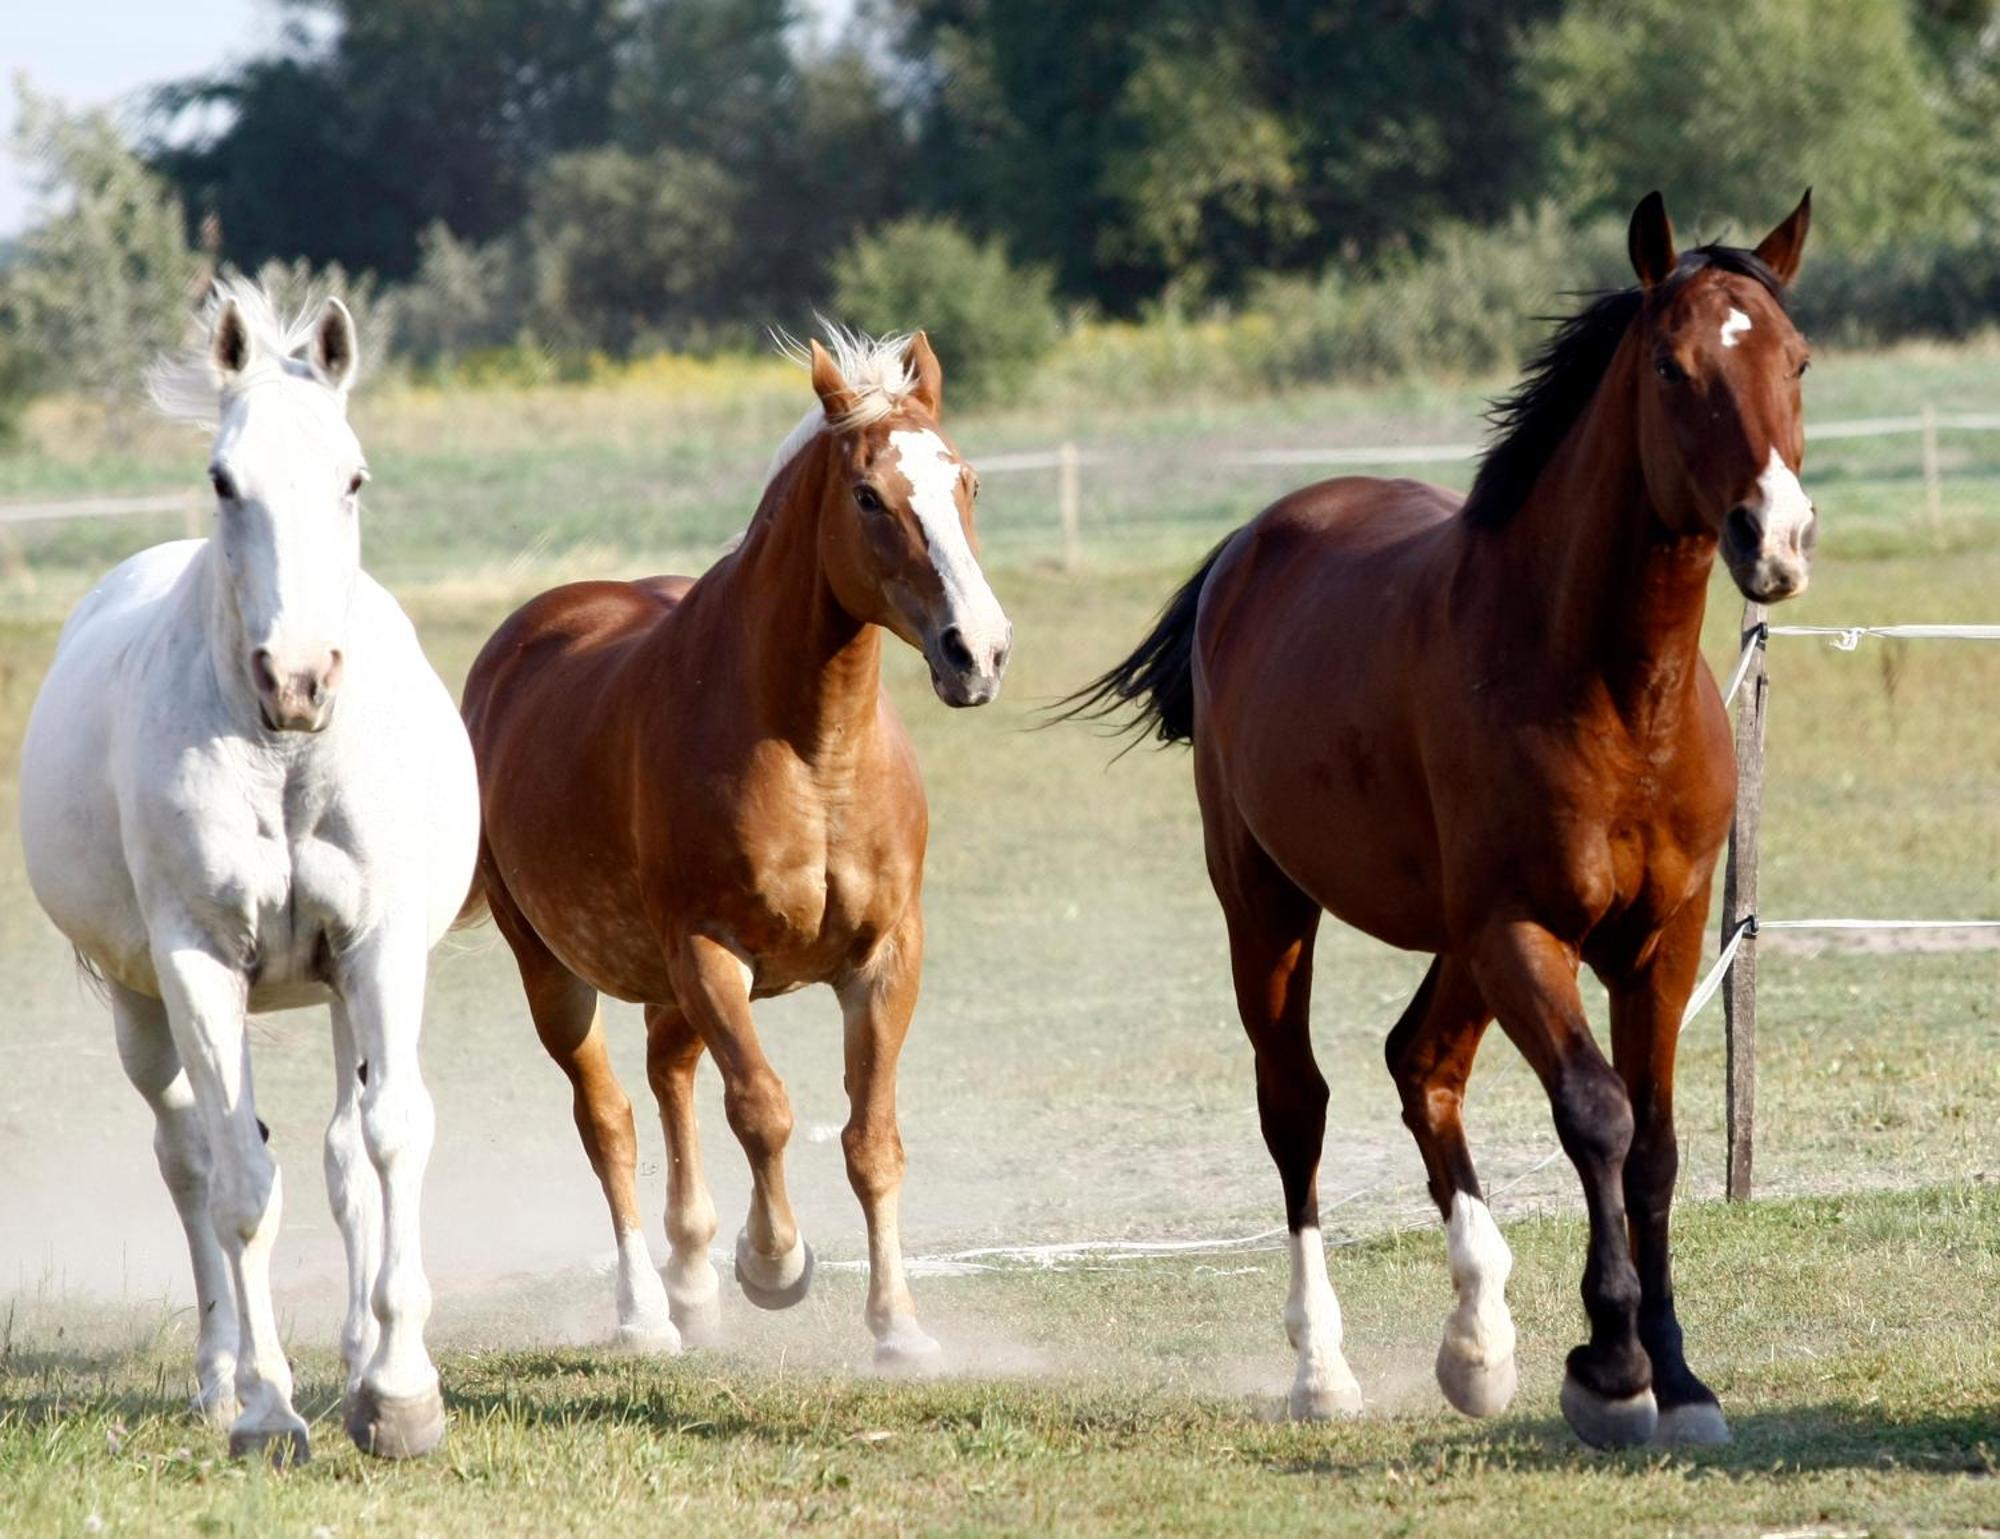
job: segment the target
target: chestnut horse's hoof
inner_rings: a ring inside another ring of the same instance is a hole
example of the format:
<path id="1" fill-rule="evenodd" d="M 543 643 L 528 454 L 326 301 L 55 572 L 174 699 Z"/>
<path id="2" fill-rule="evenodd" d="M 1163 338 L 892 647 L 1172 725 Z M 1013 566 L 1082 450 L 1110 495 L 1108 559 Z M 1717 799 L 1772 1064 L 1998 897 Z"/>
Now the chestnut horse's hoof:
<path id="1" fill-rule="evenodd" d="M 939 1344 L 912 1319 L 905 1317 L 898 1320 L 876 1341 L 873 1358 L 877 1372 L 915 1376 L 937 1372 L 942 1365 L 942 1350 Z"/>
<path id="2" fill-rule="evenodd" d="M 1609 1399 L 1587 1388 L 1566 1372 L 1559 1401 L 1564 1416 L 1577 1435 L 1589 1446 L 1610 1449 L 1640 1446 L 1650 1442 L 1660 1421 L 1653 1391 L 1650 1387 L 1630 1396 Z"/>
<path id="3" fill-rule="evenodd" d="M 813 1249 L 801 1239 L 797 1247 L 799 1259 L 788 1256 L 772 1263 L 751 1250 L 747 1234 L 739 1234 L 735 1258 L 735 1276 L 746 1299 L 756 1307 L 769 1311 L 781 1311 L 795 1306 L 808 1297 L 816 1268 Z"/>
<path id="4" fill-rule="evenodd" d="M 267 1456 L 273 1467 L 286 1468 L 307 1463 L 311 1457 L 310 1436 L 304 1425 L 271 1428 L 240 1428 L 232 1430 L 229 1437 L 229 1454 L 234 1459 L 245 1459 L 261 1455 Z"/>
<path id="5" fill-rule="evenodd" d="M 1447 1401 L 1462 1414 L 1479 1418 L 1497 1415 L 1507 1410 L 1516 1391 L 1518 1378 L 1515 1358 L 1511 1351 L 1497 1362 L 1475 1361 L 1452 1349 L 1453 1344 L 1448 1341 L 1439 1349 L 1435 1366 L 1437 1380 Z"/>
<path id="6" fill-rule="evenodd" d="M 1663 1409 L 1650 1441 L 1653 1447 L 1716 1447 L 1728 1445 L 1733 1441 L 1733 1434 L 1718 1404 L 1713 1401 L 1696 1401 Z"/>
<path id="7" fill-rule="evenodd" d="M 345 1422 L 348 1435 L 361 1451 L 387 1459 L 419 1458 L 435 1449 L 444 1437 L 446 1424 L 442 1396 L 435 1384 L 426 1392 L 404 1397 L 382 1395 L 364 1383 L 348 1399 Z"/>

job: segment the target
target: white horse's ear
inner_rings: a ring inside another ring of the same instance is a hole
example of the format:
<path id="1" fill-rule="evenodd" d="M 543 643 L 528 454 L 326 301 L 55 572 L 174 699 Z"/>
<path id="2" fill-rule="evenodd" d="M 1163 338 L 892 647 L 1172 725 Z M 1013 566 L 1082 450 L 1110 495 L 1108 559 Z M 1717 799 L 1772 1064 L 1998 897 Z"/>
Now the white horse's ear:
<path id="1" fill-rule="evenodd" d="M 234 297 L 224 299 L 213 325 L 210 344 L 210 362 L 220 384 L 226 387 L 242 375 L 253 362 L 255 347 L 254 336 L 241 307 Z"/>
<path id="2" fill-rule="evenodd" d="M 350 389 L 358 369 L 358 343 L 352 315 L 341 299 L 329 296 L 314 329 L 310 352 L 310 361 L 315 371 L 329 388 L 343 395 Z"/>

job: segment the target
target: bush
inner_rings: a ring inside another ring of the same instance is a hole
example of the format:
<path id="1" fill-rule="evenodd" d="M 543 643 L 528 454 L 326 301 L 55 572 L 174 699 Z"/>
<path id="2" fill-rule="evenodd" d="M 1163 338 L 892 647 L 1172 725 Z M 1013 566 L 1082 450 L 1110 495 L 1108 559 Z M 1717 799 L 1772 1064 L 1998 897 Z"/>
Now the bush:
<path id="1" fill-rule="evenodd" d="M 267 261 L 252 275 L 271 302 L 274 313 L 287 320 L 316 308 L 331 296 L 344 301 L 355 321 L 363 373 L 379 373 L 387 366 L 397 350 L 391 306 L 383 304 L 378 283 L 373 273 L 350 274 L 337 262 L 317 270 L 303 257 L 288 262 L 273 258 Z"/>
<path id="2" fill-rule="evenodd" d="M 1037 362 L 1050 350 L 1061 330 L 1046 271 L 1014 266 L 997 241 L 979 245 L 950 222 L 912 217 L 896 221 L 858 240 L 835 261 L 834 272 L 838 319 L 880 335 L 924 328 L 944 367 L 948 391 L 954 399 L 970 404 L 1004 399 L 1018 391 Z"/>
<path id="3" fill-rule="evenodd" d="M 527 327 L 528 288 L 518 243 L 504 240 L 481 245 L 459 240 L 441 220 L 419 234 L 419 265 L 413 277 L 384 296 L 398 346 L 409 361 L 427 368 L 456 371 L 472 357 L 488 355 L 513 343 Z"/>

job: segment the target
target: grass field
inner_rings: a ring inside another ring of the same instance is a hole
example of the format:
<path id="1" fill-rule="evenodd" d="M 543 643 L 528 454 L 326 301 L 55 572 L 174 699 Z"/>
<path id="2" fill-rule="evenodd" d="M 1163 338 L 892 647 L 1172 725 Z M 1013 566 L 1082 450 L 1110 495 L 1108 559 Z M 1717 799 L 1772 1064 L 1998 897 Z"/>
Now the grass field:
<path id="1" fill-rule="evenodd" d="M 857 1276 L 831 1265 L 816 1299 L 790 1318 L 734 1313 L 731 1349 L 664 1366 L 609 1357 L 608 1225 L 569 1122 L 567 1086 L 536 1049 L 507 956 L 490 929 L 455 939 L 437 961 L 425 1054 L 441 1120 L 425 1215 L 454 1431 L 447 1456 L 415 1471 L 363 1464 L 322 1419 L 319 1464 L 283 1479 L 218 1463 L 219 1440 L 176 1414 L 188 1370 L 185 1256 L 102 1014 L 27 894 L 11 836 L 0 856 L 0 1171 L 0 1534 L 107 1532 L 553 1533 L 668 1518 L 689 1531 L 1498 1532 L 1969 1531 L 2000 1526 L 2000 956 L 1769 952 L 1764 961 L 1759 1205 L 1723 1209 L 1720 1011 L 1696 1021 L 1683 1042 L 1681 1296 L 1694 1353 L 1742 1434 L 1731 1452 L 1676 1459 L 1584 1455 L 1555 1417 L 1560 1354 L 1579 1335 L 1576 1194 L 1532 1075 L 1496 1037 L 1472 1082 L 1473 1143 L 1516 1252 L 1525 1390 L 1510 1417 L 1484 1428 L 1444 1418 L 1428 1369 L 1449 1291 L 1420 1173 L 1378 1054 L 1423 964 L 1333 928 L 1320 945 L 1316 1038 L 1334 1093 L 1323 1186 L 1352 1355 L 1376 1414 L 1350 1427 L 1296 1430 L 1267 1421 L 1285 1379 L 1282 1258 L 1262 1248 L 1064 1273 L 919 1268 L 918 1301 L 955 1363 L 944 1383 L 886 1387 L 867 1380 Z M 1302 473 L 1219 470 L 1221 450 L 1323 442 L 1444 442 L 1474 432 L 1475 388 L 1415 389 L 1111 412 L 993 414 L 957 425 L 971 457 L 1059 441 L 1148 447 L 1157 457 L 1087 469 L 1084 568 L 1059 571 L 1047 478 L 991 475 L 981 511 L 995 586 L 1017 623 L 1017 661 L 997 707 L 946 714 L 900 651 L 890 674 L 924 759 L 933 806 L 927 989 L 905 1066 L 906 1246 L 921 1256 L 992 1242 L 1245 1235 L 1279 1221 L 1182 755 L 1138 753 L 1108 768 L 1108 745 L 1077 729 L 1031 733 L 1032 710 L 1119 655 L 1209 540 Z M 689 568 L 745 518 L 765 458 L 800 406 L 801 382 L 777 375 L 716 404 L 643 383 L 606 391 L 383 396 L 360 410 L 373 465 L 367 554 L 403 597 L 451 683 L 510 604 L 560 575 Z M 1763 905 L 1769 914 L 2000 915 L 2000 647 L 1947 642 L 1832 649 L 1775 641 Z M 1945 520 L 1925 523 L 1914 439 L 1829 444 L 1807 463 L 1825 531 L 1813 592 L 1785 614 L 1806 623 L 2000 619 L 2000 436 L 1946 438 Z M 331 1065 L 320 1017 L 301 1013 L 259 1027 L 259 1102 L 292 1181 L 276 1276 L 312 1413 L 330 1417 L 338 1248 L 315 1175 Z M 0 821 L 13 824 L 17 739 L 62 614 L 95 569 L 178 523 L 20 526 L 0 592 Z M 862 1254 L 860 1222 L 840 1169 L 838 1013 L 814 992 L 762 1007 L 765 1035 L 799 1111 L 791 1180 L 805 1229 L 830 1264 Z M 0 469 L 0 497 L 147 490 L 196 479 L 199 443 L 152 429 L 109 451 L 51 410 Z M 2000 397 L 2000 352 L 1977 350 L 1822 360 L 1808 384 L 1816 418 L 1991 408 Z M 748 1190 L 707 1074 L 702 1108 L 725 1235 Z M 1718 668 L 1733 662 L 1737 601 L 1717 582 L 1707 640 Z M 643 1086 L 636 1012 L 609 1012 L 627 1086 Z M 660 1201 L 660 1136 L 641 1117 L 644 1200 Z"/>

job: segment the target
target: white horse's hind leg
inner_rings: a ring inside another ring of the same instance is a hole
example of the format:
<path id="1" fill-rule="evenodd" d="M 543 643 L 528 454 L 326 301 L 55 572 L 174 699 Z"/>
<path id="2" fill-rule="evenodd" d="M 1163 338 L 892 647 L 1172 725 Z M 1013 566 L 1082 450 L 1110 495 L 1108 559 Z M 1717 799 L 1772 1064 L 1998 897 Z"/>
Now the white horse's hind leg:
<path id="1" fill-rule="evenodd" d="M 210 1153 L 193 1092 L 174 1046 L 164 1003 L 112 985 L 112 1007 L 119 1054 L 128 1078 L 151 1107 L 156 1119 L 154 1146 L 161 1173 L 183 1225 L 191 1257 L 199 1324 L 195 1360 L 198 1387 L 195 1406 L 208 1420 L 226 1428 L 238 1412 L 234 1381 L 239 1328 L 233 1282 L 210 1218 Z"/>
<path id="2" fill-rule="evenodd" d="M 233 1277 L 240 1315 L 236 1387 L 240 1410 L 229 1435 L 232 1455 L 268 1450 L 279 1463 L 309 1457 L 309 1431 L 292 1406 L 292 1377 L 279 1334 L 270 1293 L 270 1256 L 282 1215 L 282 1181 L 256 1118 L 245 1027 L 246 984 L 242 975 L 195 942 L 156 947 L 156 963 L 176 1044 L 202 1116 L 212 1157 L 209 1207 L 214 1230 Z"/>
<path id="3" fill-rule="evenodd" d="M 361 1109 L 363 1075 L 351 1021 L 344 1003 L 337 1002 L 331 1007 L 336 1088 L 335 1108 L 324 1139 L 324 1165 L 331 1208 L 342 1233 L 348 1271 L 348 1303 L 341 1336 L 341 1352 L 348 1398 L 357 1392 L 364 1371 L 374 1357 L 380 1337 L 370 1298 L 381 1264 L 383 1233 L 381 1186 L 363 1135 Z"/>
<path id="4" fill-rule="evenodd" d="M 364 1451 L 395 1458 L 420 1456 L 435 1447 L 445 1433 L 439 1378 L 422 1339 L 432 1301 L 422 1262 L 420 1224 L 421 1185 L 434 1137 L 434 1106 L 421 1076 L 417 1052 L 426 980 L 426 956 L 421 922 L 400 922 L 393 914 L 349 959 L 344 969 L 349 1019 L 366 1081 L 361 1094 L 361 1134 L 381 1187 L 384 1245 L 370 1303 L 381 1333 L 377 1348 L 346 1408 L 347 1432 Z"/>

